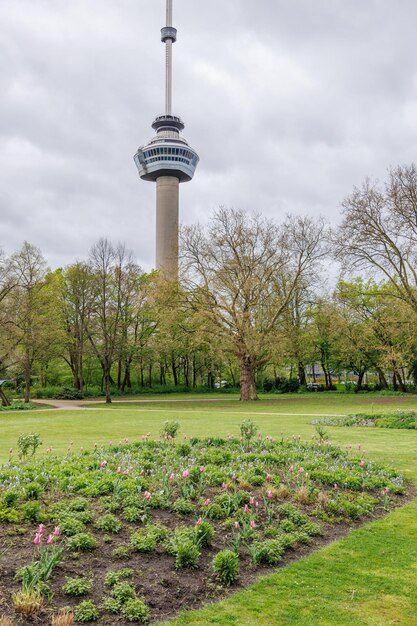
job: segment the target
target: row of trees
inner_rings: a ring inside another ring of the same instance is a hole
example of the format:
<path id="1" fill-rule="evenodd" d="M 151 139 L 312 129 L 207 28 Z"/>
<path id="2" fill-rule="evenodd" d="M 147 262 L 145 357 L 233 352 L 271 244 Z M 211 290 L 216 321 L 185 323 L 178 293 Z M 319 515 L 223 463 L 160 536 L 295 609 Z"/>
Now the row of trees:
<path id="1" fill-rule="evenodd" d="M 205 229 L 199 225 L 185 228 L 182 234 L 182 263 L 180 284 L 164 283 L 157 273 L 145 274 L 125 247 L 102 239 L 91 250 L 88 260 L 50 272 L 40 251 L 26 242 L 14 256 L 0 256 L 0 375 L 22 384 L 27 401 L 34 382 L 38 385 L 63 384 L 71 374 L 72 385 L 82 393 L 87 383 L 100 382 L 110 403 L 112 386 L 124 390 L 135 384 L 143 386 L 157 379 L 161 385 L 214 386 L 216 380 L 227 380 L 235 386 L 239 380 L 242 400 L 256 399 L 256 376 L 276 377 L 290 370 L 302 385 L 307 383 L 307 367 L 319 362 L 328 388 L 332 385 L 332 376 L 346 370 L 356 373 L 359 388 L 367 371 L 375 372 L 384 388 L 390 379 L 395 387 L 404 391 L 417 361 L 417 350 L 414 326 L 417 310 L 417 173 L 414 165 L 393 169 L 385 187 L 367 181 L 344 201 L 344 222 L 333 232 L 323 220 L 306 217 L 287 217 L 282 224 L 237 210 L 218 209 Z M 339 259 L 345 277 L 330 294 L 326 292 L 324 279 L 333 260 Z"/>

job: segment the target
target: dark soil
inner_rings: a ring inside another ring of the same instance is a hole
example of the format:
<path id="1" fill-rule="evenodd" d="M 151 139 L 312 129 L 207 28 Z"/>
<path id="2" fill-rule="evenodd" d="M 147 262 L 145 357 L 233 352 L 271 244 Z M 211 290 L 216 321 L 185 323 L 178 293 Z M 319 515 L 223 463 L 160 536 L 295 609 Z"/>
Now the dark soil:
<path id="1" fill-rule="evenodd" d="M 182 610 L 199 608 L 211 601 L 218 600 L 253 583 L 260 576 L 271 573 L 278 568 L 263 566 L 253 566 L 246 551 L 241 549 L 240 560 L 241 573 L 238 582 L 229 589 L 222 588 L 213 576 L 212 559 L 218 551 L 230 546 L 230 534 L 217 532 L 212 548 L 203 550 L 199 566 L 197 570 L 175 570 L 175 559 L 160 549 L 150 554 L 133 553 L 127 560 L 115 560 L 111 553 L 119 544 L 128 544 L 131 533 L 140 525 L 124 525 L 122 532 L 111 536 L 111 543 L 104 542 L 104 533 L 95 533 L 101 546 L 93 552 L 70 556 L 66 551 L 64 561 L 52 575 L 53 609 L 45 604 L 41 614 L 33 621 L 15 616 L 11 601 L 12 594 L 20 590 L 20 584 L 14 579 L 17 568 L 29 564 L 33 555 L 33 526 L 20 536 L 16 535 L 14 527 L 0 526 L 0 612 L 11 617 L 15 626 L 38 624 L 45 626 L 51 624 L 51 616 L 61 607 L 75 605 L 84 599 L 93 600 L 98 606 L 108 594 L 110 589 L 103 584 L 106 571 L 130 567 L 135 570 L 134 582 L 138 596 L 142 596 L 151 611 L 151 624 L 173 617 Z M 368 518 L 357 522 L 330 525 L 321 523 L 325 536 L 313 538 L 309 545 L 300 545 L 284 554 L 279 567 L 283 567 L 296 560 L 348 534 L 351 529 L 372 520 Z M 66 577 L 87 576 L 93 577 L 94 583 L 91 591 L 86 598 L 70 598 L 61 591 Z M 181 523 L 195 525 L 195 518 L 179 516 L 167 511 L 152 511 L 153 522 L 160 522 L 173 529 Z M 100 626 L 129 625 L 122 616 L 103 614 L 96 623 Z M 415 495 L 415 489 L 409 484 L 407 494 L 396 498 L 395 507 L 402 506 Z M 371 519 L 383 516 L 382 510 Z M 218 530 L 221 523 L 214 522 Z M 308 513 L 308 507 L 302 507 Z"/>

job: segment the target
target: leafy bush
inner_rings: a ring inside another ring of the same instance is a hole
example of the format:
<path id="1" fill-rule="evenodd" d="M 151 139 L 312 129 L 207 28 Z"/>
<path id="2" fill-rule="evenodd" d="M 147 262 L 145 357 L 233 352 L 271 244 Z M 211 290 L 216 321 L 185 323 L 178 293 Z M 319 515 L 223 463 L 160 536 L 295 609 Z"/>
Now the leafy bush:
<path id="1" fill-rule="evenodd" d="M 255 564 L 263 563 L 274 566 L 281 560 L 282 555 L 285 551 L 286 547 L 285 542 L 279 539 L 271 539 L 269 540 L 253 542 L 250 552 L 253 560 Z"/>
<path id="2" fill-rule="evenodd" d="M 99 619 L 100 615 L 99 611 L 96 605 L 91 601 L 84 601 L 75 607 L 74 611 L 75 621 L 83 623 L 96 621 Z"/>
<path id="3" fill-rule="evenodd" d="M 38 500 L 40 496 L 43 492 L 44 491 L 43 486 L 36 482 L 31 482 L 24 486 L 24 498 L 30 500 Z"/>
<path id="4" fill-rule="evenodd" d="M 201 555 L 201 553 L 195 542 L 191 539 L 185 539 L 187 538 L 177 541 L 176 546 L 176 556 L 175 565 L 177 569 L 192 568 L 197 568 L 199 559 Z"/>
<path id="5" fill-rule="evenodd" d="M 145 622 L 149 621 L 150 613 L 149 609 L 143 601 L 137 598 L 127 601 L 122 608 L 122 615 L 130 622 L 147 623 Z"/>
<path id="6" fill-rule="evenodd" d="M 93 535 L 89 533 L 79 533 L 67 539 L 67 545 L 69 550 L 78 551 L 89 551 L 93 550 L 98 547 L 97 541 Z"/>
<path id="7" fill-rule="evenodd" d="M 118 518 L 110 513 L 105 515 L 98 518 L 95 523 L 95 527 L 99 530 L 104 532 L 117 533 L 121 530 L 122 524 Z"/>
<path id="8" fill-rule="evenodd" d="M 179 431 L 180 426 L 179 422 L 175 421 L 166 421 L 161 431 L 161 436 L 165 438 L 166 439 L 174 439 L 177 435 Z"/>
<path id="9" fill-rule="evenodd" d="M 121 604 L 124 604 L 127 600 L 136 598 L 136 593 L 134 587 L 128 582 L 123 581 L 117 583 L 114 586 L 111 593 L 112 597 Z"/>
<path id="10" fill-rule="evenodd" d="M 194 506 L 192 502 L 190 500 L 182 498 L 180 498 L 174 503 L 173 507 L 173 511 L 179 514 L 185 515 L 194 513 Z"/>
<path id="11" fill-rule="evenodd" d="M 120 582 L 124 580 L 132 578 L 134 574 L 134 570 L 130 568 L 125 568 L 115 571 L 110 571 L 106 573 L 105 580 L 105 585 L 110 586 L 108 587 L 113 587 Z"/>
<path id="12" fill-rule="evenodd" d="M 132 523 L 140 522 L 145 523 L 148 518 L 147 514 L 142 508 L 134 507 L 126 507 L 123 512 L 123 517 L 127 522 Z"/>
<path id="13" fill-rule="evenodd" d="M 196 525 L 194 531 L 195 540 L 197 544 L 201 547 L 209 547 L 212 545 L 212 541 L 215 533 L 213 526 L 207 522 L 202 522 Z"/>
<path id="14" fill-rule="evenodd" d="M 246 446 L 248 448 L 252 440 L 256 434 L 258 429 L 256 424 L 252 420 L 248 419 L 241 423 L 240 428 L 241 436 Z"/>
<path id="15" fill-rule="evenodd" d="M 162 526 L 154 525 L 149 524 L 145 529 L 139 530 L 132 534 L 130 542 L 131 548 L 135 551 L 147 553 L 155 550 L 158 543 L 164 541 L 168 533 L 167 529 Z"/>
<path id="16" fill-rule="evenodd" d="M 120 611 L 121 607 L 121 603 L 115 599 L 111 597 L 108 597 L 103 601 L 102 608 L 106 611 L 113 614 L 118 614 Z"/>
<path id="17" fill-rule="evenodd" d="M 82 533 L 85 529 L 85 524 L 77 518 L 71 517 L 69 513 L 68 515 L 64 516 L 59 519 L 59 525 L 61 533 L 69 537 Z"/>
<path id="18" fill-rule="evenodd" d="M 230 550 L 222 550 L 213 558 L 213 568 L 217 576 L 223 585 L 229 586 L 238 579 L 240 570 L 238 554 Z"/>
<path id="19" fill-rule="evenodd" d="M 92 580 L 84 577 L 76 577 L 74 578 L 66 578 L 66 582 L 62 588 L 63 592 L 67 595 L 76 597 L 79 596 L 87 595 L 91 589 L 92 585 Z"/>
<path id="20" fill-rule="evenodd" d="M 44 519 L 39 502 L 35 501 L 29 501 L 24 504 L 21 508 L 22 516 L 23 519 L 34 523 L 40 522 Z"/>
<path id="21" fill-rule="evenodd" d="M 29 455 L 33 456 L 40 445 L 42 445 L 42 441 L 40 435 L 37 433 L 22 434 L 19 437 L 17 443 L 18 448 L 19 452 L 19 458 L 25 460 Z"/>

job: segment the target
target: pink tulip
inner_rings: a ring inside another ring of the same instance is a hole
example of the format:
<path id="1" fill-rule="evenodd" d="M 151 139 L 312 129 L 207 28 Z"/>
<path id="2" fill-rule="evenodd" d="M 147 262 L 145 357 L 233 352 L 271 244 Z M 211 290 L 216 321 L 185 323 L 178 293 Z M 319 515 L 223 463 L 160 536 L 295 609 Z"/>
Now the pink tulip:
<path id="1" fill-rule="evenodd" d="M 201 517 L 200 516 L 197 522 L 197 525 L 201 525 L 203 521 Z"/>
<path id="2" fill-rule="evenodd" d="M 205 469 L 204 466 L 200 466 L 200 473 L 204 473 Z"/>
<path id="3" fill-rule="evenodd" d="M 45 542 L 49 545 L 52 544 L 54 539 L 54 535 L 52 534 L 51 533 L 48 537 L 47 542 Z"/>
<path id="4" fill-rule="evenodd" d="M 60 527 L 55 527 L 54 532 L 55 537 L 59 537 L 60 535 Z"/>
<path id="5" fill-rule="evenodd" d="M 237 521 L 235 521 L 235 525 L 234 523 L 235 529 L 240 529 L 240 523 Z"/>
<path id="6" fill-rule="evenodd" d="M 129 469 L 125 469 L 123 472 L 124 477 L 125 476 L 129 474 Z"/>
<path id="7" fill-rule="evenodd" d="M 271 500 L 273 499 L 273 495 L 272 491 L 268 491 L 267 496 L 268 499 Z"/>
<path id="8" fill-rule="evenodd" d="M 254 497 L 250 497 L 250 502 L 248 503 L 252 506 L 253 506 L 255 502 Z"/>
<path id="9" fill-rule="evenodd" d="M 251 520 L 250 525 L 252 529 L 255 529 L 256 528 L 256 524 L 254 520 Z"/>
<path id="10" fill-rule="evenodd" d="M 37 535 L 38 533 L 41 537 L 43 535 L 44 531 L 45 528 L 43 524 L 40 524 L 38 528 Z"/>
<path id="11" fill-rule="evenodd" d="M 169 478 L 170 481 L 174 481 L 175 479 L 175 474 L 173 473 L 172 472 Z"/>
<path id="12" fill-rule="evenodd" d="M 271 481 L 271 475 L 268 473 L 266 476 L 266 481 L 269 482 Z"/>
<path id="13" fill-rule="evenodd" d="M 190 471 L 187 470 L 183 471 L 182 476 L 184 478 L 188 478 L 189 474 L 189 472 Z"/>
<path id="14" fill-rule="evenodd" d="M 36 534 L 34 539 L 33 542 L 35 545 L 39 545 L 41 542 L 41 535 L 37 534 Z"/>
<path id="15" fill-rule="evenodd" d="M 361 469 L 362 468 L 365 466 L 365 462 L 362 460 L 359 465 L 360 465 Z"/>
<path id="16" fill-rule="evenodd" d="M 101 468 L 105 468 L 107 465 L 107 461 L 103 461 L 100 466 Z"/>
<path id="17" fill-rule="evenodd" d="M 232 481 L 236 481 L 237 480 L 236 475 L 234 472 L 232 475 Z"/>
<path id="18" fill-rule="evenodd" d="M 249 508 L 247 504 L 245 504 L 244 511 L 246 513 L 250 512 L 249 511 Z"/>
<path id="19" fill-rule="evenodd" d="M 204 503 L 204 506 L 207 507 L 208 507 L 210 503 L 210 499 L 206 499 Z"/>
<path id="20" fill-rule="evenodd" d="M 120 474 L 122 470 L 121 471 L 121 467 L 118 467 L 116 473 L 119 474 Z"/>
<path id="21" fill-rule="evenodd" d="M 289 472 L 292 473 L 293 473 L 294 470 L 292 465 L 289 469 Z"/>
<path id="22" fill-rule="evenodd" d="M 145 491 L 144 494 L 144 496 L 146 500 L 150 500 L 151 496 L 151 493 L 149 491 Z"/>
<path id="23" fill-rule="evenodd" d="M 299 473 L 301 474 L 305 471 L 304 470 L 301 466 L 299 469 Z"/>

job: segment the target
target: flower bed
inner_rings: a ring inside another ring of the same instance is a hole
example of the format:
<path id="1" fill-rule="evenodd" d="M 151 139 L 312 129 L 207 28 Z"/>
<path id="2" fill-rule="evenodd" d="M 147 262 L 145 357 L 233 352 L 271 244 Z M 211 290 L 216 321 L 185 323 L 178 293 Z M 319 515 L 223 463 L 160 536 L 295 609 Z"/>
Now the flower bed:
<path id="1" fill-rule="evenodd" d="M 154 622 L 174 615 L 184 608 L 201 606 L 204 602 L 251 583 L 260 574 L 265 573 L 346 532 L 350 526 L 388 511 L 402 501 L 406 488 L 402 474 L 367 460 L 359 453 L 355 456 L 328 444 L 306 444 L 295 438 L 291 441 L 278 441 L 252 433 L 242 440 L 192 439 L 175 444 L 170 436 L 164 441 L 147 440 L 54 457 L 50 455 L 18 464 L 11 462 L 0 469 L 0 602 L 14 625 L 26 624 L 28 616 L 35 615 L 44 624 L 52 623 L 52 613 L 69 606 L 56 624 L 92 622 L 105 625 Z"/>
<path id="2" fill-rule="evenodd" d="M 310 423 L 314 425 L 329 426 L 352 427 L 369 427 L 386 428 L 417 430 L 417 415 L 415 411 L 398 411 L 390 414 L 382 413 L 375 413 L 369 414 L 365 413 L 350 415 L 342 417 L 324 418 L 318 420 L 314 420 Z"/>

